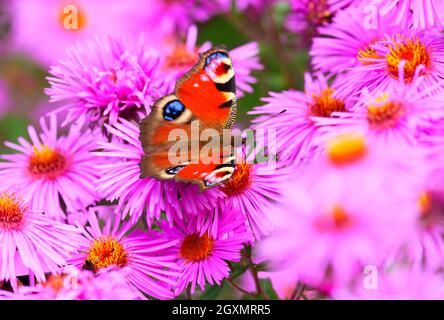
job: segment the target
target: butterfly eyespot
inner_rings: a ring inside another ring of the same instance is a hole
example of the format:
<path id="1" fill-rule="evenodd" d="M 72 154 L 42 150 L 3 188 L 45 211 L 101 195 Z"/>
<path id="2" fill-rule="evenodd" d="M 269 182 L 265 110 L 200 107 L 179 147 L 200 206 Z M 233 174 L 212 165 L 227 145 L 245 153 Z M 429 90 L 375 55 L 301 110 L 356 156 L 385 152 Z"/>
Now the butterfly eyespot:
<path id="1" fill-rule="evenodd" d="M 206 58 L 205 62 L 205 66 L 209 65 L 212 61 L 216 59 L 220 59 L 229 58 L 228 54 L 227 54 L 224 52 L 214 52 Z"/>
<path id="2" fill-rule="evenodd" d="M 185 165 L 178 165 L 180 166 L 176 166 L 165 170 L 166 173 L 170 175 L 176 175 L 179 171 L 185 167 Z"/>
<path id="3" fill-rule="evenodd" d="M 178 100 L 173 100 L 165 105 L 163 111 L 163 118 L 168 121 L 172 121 L 177 119 L 183 112 L 185 109 L 184 105 Z"/>

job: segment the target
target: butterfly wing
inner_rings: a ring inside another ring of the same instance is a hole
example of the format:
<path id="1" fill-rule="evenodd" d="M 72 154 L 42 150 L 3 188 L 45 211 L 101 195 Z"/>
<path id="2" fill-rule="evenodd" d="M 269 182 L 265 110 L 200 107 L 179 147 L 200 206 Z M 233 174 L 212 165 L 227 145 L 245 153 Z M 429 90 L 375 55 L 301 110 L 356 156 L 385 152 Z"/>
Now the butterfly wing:
<path id="1" fill-rule="evenodd" d="M 220 154 L 215 156 L 216 160 L 208 163 L 207 159 L 200 159 L 199 154 L 195 155 L 191 152 L 193 143 L 202 144 L 199 140 L 200 132 L 192 134 L 192 121 L 199 121 L 199 130 L 211 128 L 220 131 L 231 128 L 236 116 L 237 100 L 236 102 L 234 73 L 231 60 L 226 49 L 221 47 L 216 47 L 202 54 L 198 63 L 177 82 L 175 92 L 160 99 L 155 103 L 149 116 L 142 120 L 140 137 L 145 155 L 143 156 L 140 164 L 141 170 L 141 178 L 150 176 L 160 179 L 175 179 L 180 181 L 198 183 L 202 190 L 218 184 L 230 177 L 234 169 L 234 158 L 231 152 L 227 150 L 226 146 L 222 146 Z M 178 140 L 172 139 L 179 136 L 184 133 L 189 139 L 179 140 L 183 142 L 180 148 L 176 148 Z"/>

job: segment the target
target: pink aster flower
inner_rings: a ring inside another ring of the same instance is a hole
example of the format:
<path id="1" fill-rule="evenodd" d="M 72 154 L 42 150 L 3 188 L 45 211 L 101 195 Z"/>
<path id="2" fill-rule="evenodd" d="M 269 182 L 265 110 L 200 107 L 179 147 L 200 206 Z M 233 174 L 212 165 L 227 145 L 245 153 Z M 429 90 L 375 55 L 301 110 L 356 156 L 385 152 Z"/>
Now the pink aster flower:
<path id="1" fill-rule="evenodd" d="M 125 272 L 121 270 L 114 270 L 111 268 L 101 270 L 95 274 L 91 271 L 87 270 L 82 270 L 72 267 L 68 267 L 63 270 L 62 274 L 49 276 L 45 282 L 34 286 L 25 287 L 23 286 L 19 287 L 16 293 L 6 292 L 0 292 L 0 298 L 19 300 L 142 300 L 146 299 L 143 295 L 128 283 L 125 277 Z"/>
<path id="2" fill-rule="evenodd" d="M 155 231 L 143 232 L 137 229 L 128 234 L 133 224 L 121 223 L 119 214 L 113 219 L 107 220 L 103 228 L 100 227 L 96 214 L 90 209 L 89 226 L 82 228 L 84 237 L 77 254 L 71 259 L 70 263 L 77 267 L 92 270 L 96 272 L 105 268 L 112 266 L 118 270 L 124 269 L 125 277 L 130 284 L 142 292 L 159 299 L 168 299 L 173 297 L 171 287 L 176 284 L 177 272 L 173 271 L 178 267 L 174 262 L 175 256 L 168 251 L 178 243 L 177 239 L 164 239 Z"/>
<path id="3" fill-rule="evenodd" d="M 97 167 L 100 178 L 96 182 L 98 191 L 105 196 L 107 200 L 113 201 L 118 199 L 118 204 L 115 212 L 121 212 L 123 216 L 130 215 L 133 223 L 137 221 L 145 211 L 147 222 L 150 226 L 152 221 L 159 218 L 164 210 L 169 221 L 174 216 L 181 217 L 184 212 L 192 213 L 207 209 L 213 208 L 223 194 L 214 188 L 200 193 L 198 186 L 170 181 L 160 181 L 153 178 L 140 179 L 140 162 L 144 153 L 139 138 L 139 127 L 122 119 L 113 126 L 106 126 L 108 131 L 115 139 L 110 142 L 98 142 L 101 150 L 94 154 L 102 158 L 107 162 Z"/>
<path id="4" fill-rule="evenodd" d="M 329 85 L 327 79 L 320 75 L 314 79 L 308 74 L 305 75 L 305 93 L 293 90 L 276 93 L 270 93 L 270 96 L 262 99 L 266 104 L 255 108 L 248 114 L 261 115 L 253 120 L 257 128 L 276 129 L 277 139 L 276 147 L 280 159 L 297 164 L 304 160 L 312 157 L 318 147 L 317 139 L 327 132 L 333 130 L 338 122 L 335 112 L 347 112 L 354 102 L 349 99 L 341 99 L 336 96 L 336 91 L 337 87 L 335 83 Z"/>
<path id="5" fill-rule="evenodd" d="M 0 179 L 4 185 L 12 190 L 20 192 L 25 198 L 29 198 L 32 209 L 42 211 L 58 219 L 65 218 L 65 213 L 83 209 L 98 199 L 98 195 L 93 182 L 98 177 L 95 167 L 101 160 L 94 157 L 91 153 L 97 146 L 97 135 L 88 131 L 81 133 L 81 124 L 70 126 L 68 134 L 59 136 L 56 116 L 52 115 L 49 120 L 49 127 L 45 118 L 39 119 L 42 131 L 39 135 L 33 126 L 29 126 L 28 131 L 31 143 L 20 137 L 17 144 L 9 142 L 4 142 L 7 147 L 19 153 L 0 156 Z"/>
<path id="6" fill-rule="evenodd" d="M 82 116 L 86 115 L 89 122 L 100 126 L 103 122 L 113 124 L 120 118 L 140 120 L 150 111 L 150 106 L 159 98 L 172 90 L 173 83 L 164 83 L 158 69 L 159 65 L 159 59 L 158 55 L 144 47 L 141 38 L 136 41 L 116 37 L 101 38 L 97 37 L 93 40 L 75 46 L 68 50 L 66 58 L 50 69 L 51 76 L 47 78 L 51 87 L 45 90 L 51 101 L 62 101 L 65 105 L 55 110 L 58 112 L 66 110 L 67 114 L 65 122 L 73 122 Z"/>
<path id="7" fill-rule="evenodd" d="M 381 14 L 384 15 L 392 13 L 396 14 L 393 21 L 393 24 L 402 26 L 407 29 L 411 25 L 415 28 L 425 29 L 444 28 L 444 20 L 442 13 L 444 10 L 444 0 L 435 0 L 431 1 L 427 0 L 373 0 L 373 4 L 377 5 Z"/>
<path id="8" fill-rule="evenodd" d="M 338 12 L 330 25 L 318 28 L 318 36 L 313 38 L 312 46 L 310 52 L 312 59 L 312 64 L 315 69 L 327 73 L 336 74 L 341 73 L 352 67 L 361 65 L 363 63 L 362 59 L 366 58 L 373 57 L 375 52 L 369 46 L 375 42 L 384 39 L 385 34 L 395 34 L 401 31 L 401 27 L 392 26 L 392 15 L 378 16 L 377 21 L 370 21 L 376 23 L 375 28 L 371 25 L 365 25 L 366 13 L 364 9 L 366 2 L 358 6 L 353 6 Z"/>
<path id="9" fill-rule="evenodd" d="M 440 94 L 436 96 L 430 96 L 430 92 L 433 91 L 434 87 L 428 87 L 427 90 L 419 91 L 416 87 L 418 83 L 407 86 L 400 80 L 397 85 L 386 91 L 375 90 L 373 93 L 369 93 L 365 87 L 362 96 L 359 100 L 352 108 L 352 112 L 342 113 L 335 113 L 341 119 L 343 123 L 338 123 L 336 131 L 343 130 L 349 130 L 354 127 L 358 130 L 363 129 L 369 136 L 382 139 L 385 143 L 397 145 L 403 145 L 419 146 L 419 140 L 420 134 L 425 128 L 434 126 L 434 120 L 444 117 L 444 111 L 443 104 L 444 94 Z"/>
<path id="10" fill-rule="evenodd" d="M 301 167 L 283 188 L 286 192 L 287 198 L 282 207 L 282 213 L 275 212 L 275 220 L 278 225 L 277 231 L 259 246 L 260 258 L 271 259 L 274 268 L 282 269 L 291 268 L 297 272 L 303 282 L 316 287 L 328 283 L 334 287 L 348 283 L 368 265 L 381 265 L 390 255 L 392 251 L 401 247 L 413 232 L 417 215 L 416 180 L 411 174 L 418 163 L 411 157 L 407 163 L 402 156 L 405 149 L 394 146 L 390 148 L 381 143 L 366 141 L 361 134 L 351 134 L 338 137 L 330 141 L 324 156 Z"/>
<path id="11" fill-rule="evenodd" d="M 45 214 L 30 209 L 26 200 L 22 200 L 17 194 L 5 192 L 2 179 L 0 198 L 0 251 L 1 255 L 0 264 L 0 281 L 9 281 L 14 290 L 18 289 L 17 276 L 29 275 L 30 281 L 34 283 L 34 277 L 39 282 L 45 281 L 45 273 L 55 274 L 59 272 L 59 268 L 66 265 L 70 254 L 75 251 L 80 243 L 80 230 L 72 226 L 60 223 L 51 219 Z"/>
<path id="12" fill-rule="evenodd" d="M 176 41 L 168 45 L 163 49 L 164 53 L 162 56 L 162 68 L 168 77 L 171 77 L 174 82 L 193 67 L 198 61 L 199 54 L 208 50 L 212 47 L 211 42 L 204 42 L 201 46 L 197 46 L 196 42 L 197 40 L 198 30 L 196 26 L 191 26 L 188 30 L 187 37 L 185 43 Z M 258 81 L 251 75 L 252 71 L 264 69 L 259 60 L 259 48 L 257 42 L 251 42 L 231 50 L 230 51 L 230 57 L 232 58 L 236 81 L 237 91 L 237 96 L 240 97 L 246 93 L 250 93 L 254 90 L 251 85 Z"/>
<path id="13" fill-rule="evenodd" d="M 245 218 L 237 210 L 221 210 L 217 208 L 211 211 L 203 212 L 197 215 L 189 215 L 184 219 L 176 221 L 174 226 L 169 226 L 165 221 L 161 226 L 164 237 L 172 241 L 179 240 L 174 249 L 174 253 L 178 259 L 180 275 L 175 292 L 179 295 L 190 283 L 191 287 L 191 293 L 194 293 L 197 285 L 204 292 L 206 282 L 212 285 L 219 285 L 224 278 L 228 276 L 230 270 L 227 261 L 235 262 L 240 260 L 240 253 L 244 243 L 248 242 L 252 235 L 247 230 Z"/>
<path id="14" fill-rule="evenodd" d="M 444 300 L 444 281 L 441 273 L 434 273 L 429 270 L 413 269 L 409 269 L 398 266 L 394 268 L 386 271 L 379 271 L 372 282 L 365 279 L 365 275 L 360 279 L 354 287 L 350 288 L 339 288 L 332 293 L 333 299 L 360 300 Z"/>
<path id="15" fill-rule="evenodd" d="M 365 86 L 371 92 L 375 90 L 389 90 L 398 85 L 400 80 L 406 84 L 411 84 L 419 78 L 421 80 L 417 87 L 419 91 L 427 90 L 428 86 L 436 88 L 432 93 L 444 91 L 444 85 L 441 83 L 444 78 L 444 44 L 442 34 L 430 31 L 410 31 L 406 30 L 395 35 L 386 35 L 384 39 L 369 46 L 369 50 L 372 50 L 372 54 L 361 58 L 362 65 L 353 68 L 343 77 L 337 83 L 340 88 L 338 96 L 348 96 L 354 94 L 359 94 Z"/>
<path id="16" fill-rule="evenodd" d="M 291 0 L 290 2 L 291 12 L 287 18 L 286 25 L 288 29 L 294 32 L 300 32 L 314 27 L 315 28 L 329 23 L 336 13 L 340 10 L 345 8 L 354 2 L 359 2 L 355 0 Z"/>
<path id="17" fill-rule="evenodd" d="M 11 39 L 15 49 L 29 53 L 31 57 L 45 64 L 52 64 L 64 56 L 66 48 L 79 41 L 84 41 L 96 35 L 131 35 L 146 31 L 150 24 L 151 11 L 143 8 L 150 8 L 150 4 L 145 0 L 112 1 L 108 0 L 97 0 L 93 1 L 85 0 L 46 0 L 38 1 L 16 0 L 11 2 L 12 26 Z M 156 24 L 156 28 L 159 32 L 159 37 L 165 34 L 166 30 L 160 30 Z M 77 17 L 77 24 L 72 20 L 73 16 Z M 152 31 L 151 38 L 155 38 L 156 34 Z"/>

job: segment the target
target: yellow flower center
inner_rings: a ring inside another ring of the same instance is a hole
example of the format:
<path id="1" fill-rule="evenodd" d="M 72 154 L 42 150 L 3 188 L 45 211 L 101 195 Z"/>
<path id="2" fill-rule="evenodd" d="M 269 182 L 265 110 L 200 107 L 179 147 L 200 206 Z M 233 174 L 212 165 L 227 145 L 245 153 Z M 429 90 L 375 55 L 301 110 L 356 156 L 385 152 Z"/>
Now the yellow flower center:
<path id="1" fill-rule="evenodd" d="M 14 195 L 7 193 L 0 193 L 0 230 L 11 230 L 20 228 L 24 220 L 25 211 L 29 209 L 23 206 L 22 202 Z"/>
<path id="2" fill-rule="evenodd" d="M 390 46 L 390 51 L 387 56 L 386 59 L 389 74 L 397 80 L 399 76 L 399 65 L 402 60 L 406 61 L 404 68 L 404 78 L 406 83 L 410 83 L 414 78 L 417 67 L 422 65 L 426 68 L 419 73 L 423 75 L 431 65 L 431 59 L 427 47 L 418 40 L 407 39 L 407 40 L 400 44 L 396 43 Z"/>
<path id="3" fill-rule="evenodd" d="M 100 238 L 95 239 L 89 250 L 87 255 L 86 262 L 91 266 L 94 271 L 97 271 L 103 268 L 114 265 L 120 267 L 124 267 L 128 262 L 128 256 L 127 252 L 120 242 L 116 238 L 105 236 Z"/>
<path id="4" fill-rule="evenodd" d="M 180 248 L 180 256 L 184 259 L 189 262 L 193 262 L 200 261 L 205 259 L 212 253 L 214 245 L 214 241 L 206 232 L 201 236 L 196 233 L 192 233 L 194 234 L 187 235 L 182 242 Z"/>
<path id="5" fill-rule="evenodd" d="M 194 52 L 190 52 L 185 45 L 181 44 L 176 47 L 167 57 L 163 67 L 167 70 L 183 70 L 188 69 L 196 63 L 198 59 L 198 52 L 197 48 Z"/>
<path id="6" fill-rule="evenodd" d="M 418 198 L 418 203 L 420 210 L 421 214 L 424 216 L 428 215 L 431 211 L 432 207 L 432 195 L 429 193 L 431 192 L 423 192 L 422 194 L 421 192 L 419 199 Z"/>
<path id="7" fill-rule="evenodd" d="M 31 175 L 37 178 L 54 179 L 58 177 L 65 172 L 67 166 L 67 162 L 65 157 L 61 153 L 56 150 L 52 149 L 46 145 L 42 145 L 40 149 L 34 146 L 34 150 L 33 154 L 29 158 L 28 170 Z"/>
<path id="8" fill-rule="evenodd" d="M 322 90 L 320 94 L 312 94 L 312 102 L 309 106 L 311 116 L 322 117 L 330 117 L 333 112 L 346 112 L 345 104 L 343 101 L 333 97 L 334 90 L 330 88 L 327 88 Z"/>
<path id="9" fill-rule="evenodd" d="M 364 157 L 367 152 L 367 148 L 364 137 L 360 135 L 356 134 L 348 134 L 339 136 L 329 142 L 327 146 L 327 155 L 329 159 L 333 164 L 341 166 L 349 164 L 357 161 Z"/>
<path id="10" fill-rule="evenodd" d="M 241 194 L 250 186 L 251 182 L 251 174 L 250 176 L 251 169 L 251 165 L 244 163 L 238 163 L 232 175 L 224 184 L 220 186 L 220 190 L 221 190 L 228 196 L 232 196 Z"/>
<path id="11" fill-rule="evenodd" d="M 404 104 L 396 101 L 388 101 L 389 96 L 386 92 L 375 100 L 375 104 L 369 105 L 367 108 L 367 120 L 369 124 L 372 129 L 378 129 L 382 130 L 395 127 L 398 123 L 401 118 L 405 115 L 406 111 Z"/>

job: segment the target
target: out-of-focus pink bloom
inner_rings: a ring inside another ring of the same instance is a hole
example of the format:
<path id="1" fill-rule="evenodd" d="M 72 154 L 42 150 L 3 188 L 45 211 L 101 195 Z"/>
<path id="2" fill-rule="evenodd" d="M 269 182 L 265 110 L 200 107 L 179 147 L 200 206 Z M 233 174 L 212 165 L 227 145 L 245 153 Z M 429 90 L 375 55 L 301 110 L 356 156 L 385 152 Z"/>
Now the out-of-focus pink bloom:
<path id="1" fill-rule="evenodd" d="M 77 252 L 69 262 L 76 267 L 98 271 L 112 266 L 125 272 L 125 277 L 130 284 L 142 292 L 159 299 L 168 299 L 174 297 L 170 287 L 175 285 L 178 274 L 174 271 L 177 267 L 174 261 L 176 257 L 169 253 L 169 249 L 178 243 L 178 239 L 164 239 L 155 231 L 150 231 L 146 233 L 136 230 L 128 233 L 133 224 L 121 223 L 119 214 L 113 219 L 105 220 L 105 225 L 101 227 L 94 211 L 90 209 L 89 226 L 83 228 L 84 239 Z"/>
<path id="2" fill-rule="evenodd" d="M 12 20 L 12 41 L 16 49 L 27 52 L 35 59 L 46 64 L 52 64 L 65 55 L 66 48 L 71 47 L 75 42 L 84 41 L 96 35 L 132 35 L 147 31 L 150 26 L 149 22 L 152 16 L 150 2 L 155 3 L 160 1 L 133 0 L 123 1 L 97 0 L 93 1 L 85 0 L 44 0 L 40 1 L 14 0 L 11 6 Z M 168 30 L 160 29 L 160 25 L 156 23 L 156 28 L 159 32 L 151 32 L 150 38 L 154 42 L 159 40 Z"/>
<path id="3" fill-rule="evenodd" d="M 13 288 L 17 291 L 17 276 L 29 275 L 30 283 L 45 281 L 45 273 L 57 274 L 60 267 L 67 265 L 67 260 L 72 252 L 76 250 L 81 243 L 80 230 L 72 226 L 60 223 L 51 219 L 45 214 L 30 209 L 27 200 L 22 200 L 19 195 L 7 192 L 2 180 L 0 184 L 0 254 L 0 281 L 10 281 Z"/>
<path id="4" fill-rule="evenodd" d="M 168 77 L 175 81 L 180 77 L 187 72 L 198 62 L 199 54 L 208 50 L 212 47 L 212 42 L 205 42 L 200 46 L 196 45 L 198 31 L 196 26 L 191 26 L 188 30 L 187 37 L 185 43 L 175 41 L 166 45 L 165 48 L 161 49 L 164 53 L 162 57 L 161 67 Z M 246 93 L 250 93 L 254 90 L 251 85 L 258 81 L 251 75 L 252 71 L 261 70 L 263 67 L 259 60 L 259 48 L 257 42 L 251 42 L 229 51 L 233 64 L 235 75 L 237 90 L 237 96 L 241 97 Z"/>
<path id="5" fill-rule="evenodd" d="M 224 195 L 215 188 L 200 192 L 198 186 L 171 181 L 160 181 L 153 178 L 140 179 L 140 162 L 144 153 L 139 139 L 140 131 L 139 127 L 122 119 L 113 126 L 106 126 L 108 131 L 115 139 L 110 142 L 98 142 L 102 150 L 94 153 L 101 159 L 107 161 L 96 168 L 100 177 L 96 182 L 97 190 L 109 201 L 119 200 L 115 211 L 122 213 L 123 217 L 130 215 L 134 224 L 146 210 L 146 219 L 149 226 L 155 220 L 160 218 L 164 210 L 169 221 L 175 216 L 182 217 L 184 212 L 193 213 L 212 208 L 216 205 L 218 199 Z"/>
<path id="6" fill-rule="evenodd" d="M 91 271 L 87 270 L 82 270 L 72 267 L 68 267 L 63 270 L 62 274 L 49 276 L 45 282 L 34 286 L 26 287 L 22 286 L 18 288 L 17 293 L 3 292 L 0 291 L 0 299 L 29 300 L 142 300 L 146 299 L 142 294 L 128 283 L 125 277 L 125 269 L 119 270 L 115 270 L 111 267 L 100 271 L 95 274 Z"/>
<path id="7" fill-rule="evenodd" d="M 379 10 L 382 15 L 395 14 L 393 21 L 393 25 L 400 25 L 405 28 L 409 28 L 411 26 L 416 29 L 417 28 L 423 29 L 444 28 L 444 20 L 442 13 L 444 10 L 444 0 L 435 0 L 431 1 L 427 0 L 373 0 L 372 4 L 377 5 Z"/>
<path id="8" fill-rule="evenodd" d="M 306 73 L 305 78 L 305 92 L 301 92 L 292 90 L 276 93 L 270 93 L 270 97 L 262 98 L 265 104 L 254 108 L 249 114 L 260 115 L 252 121 L 257 128 L 272 129 L 276 130 L 277 140 L 276 146 L 278 154 L 281 160 L 297 164 L 314 156 L 318 147 L 318 139 L 327 132 L 335 130 L 336 123 L 343 123 L 334 115 L 338 112 L 346 112 L 350 109 L 354 102 L 349 99 L 341 99 L 337 97 L 336 92 L 337 87 L 335 83 L 329 85 L 327 79 L 321 75 L 318 75 L 317 79 Z"/>
<path id="9" fill-rule="evenodd" d="M 288 201 L 284 202 L 281 213 L 276 212 L 275 217 L 278 227 L 275 233 L 259 245 L 259 259 L 269 259 L 276 269 L 293 269 L 299 276 L 301 281 L 315 287 L 327 283 L 333 287 L 346 284 L 362 271 L 365 265 L 381 265 L 395 249 L 399 249 L 407 240 L 414 231 L 417 215 L 416 179 L 411 176 L 411 171 L 424 163 L 416 161 L 412 154 L 407 162 L 402 156 L 405 149 L 395 146 L 389 147 L 375 141 L 365 141 L 362 134 L 353 134 L 341 136 L 329 141 L 325 155 L 316 161 L 301 167 L 283 188 L 286 192 Z"/>
<path id="10" fill-rule="evenodd" d="M 330 23 L 335 14 L 340 10 L 345 8 L 352 4 L 361 1 L 359 0 L 290 0 L 291 11 L 286 22 L 286 27 L 293 32 L 300 32 L 305 31 L 310 28 L 315 28 Z"/>
<path id="11" fill-rule="evenodd" d="M 64 219 L 66 212 L 72 212 L 83 209 L 98 199 L 98 193 L 93 183 L 98 177 L 96 167 L 101 159 L 94 157 L 91 152 L 97 148 L 98 135 L 89 131 L 81 132 L 82 124 L 72 125 L 66 135 L 58 136 L 57 116 L 53 115 L 49 118 L 49 127 L 46 118 L 39 119 L 42 131 L 39 135 L 33 126 L 27 127 L 31 143 L 20 136 L 17 144 L 10 142 L 4 142 L 7 147 L 17 151 L 19 153 L 0 155 L 0 179 L 3 185 L 21 194 L 30 201 L 31 209 L 41 211 L 57 219 Z"/>
<path id="12" fill-rule="evenodd" d="M 375 273 L 365 275 L 357 281 L 355 286 L 351 288 L 340 288 L 332 292 L 332 298 L 336 299 L 359 300 L 440 300 L 444 299 L 444 283 L 442 274 L 420 269 L 409 269 L 398 266 L 385 271 L 371 270 Z"/>
<path id="13" fill-rule="evenodd" d="M 245 217 L 236 210 L 225 210 L 215 209 L 214 211 L 202 212 L 198 215 L 187 215 L 184 219 L 176 221 L 175 225 L 171 227 L 165 222 L 161 225 L 161 229 L 164 234 L 164 237 L 173 241 L 177 240 L 179 241 L 175 247 L 174 253 L 178 260 L 180 275 L 175 292 L 178 294 L 184 290 L 190 283 L 191 287 L 191 293 L 194 293 L 197 285 L 204 292 L 206 282 L 212 285 L 219 285 L 224 278 L 228 276 L 230 269 L 226 261 L 236 262 L 240 260 L 240 253 L 244 243 L 246 243 L 251 239 L 251 235 L 247 229 Z"/>
<path id="14" fill-rule="evenodd" d="M 51 87 L 45 90 L 51 102 L 64 102 L 63 106 L 56 109 L 57 112 L 63 111 L 67 112 L 65 123 L 75 121 L 79 118 L 86 115 L 88 122 L 100 126 L 104 123 L 114 124 L 120 118 L 138 121 L 150 112 L 150 108 L 156 100 L 172 90 L 174 83 L 165 83 L 159 69 L 159 58 L 158 54 L 144 46 L 141 37 L 137 41 L 116 37 L 101 38 L 97 37 L 93 40 L 80 44 L 68 50 L 67 57 L 51 68 L 48 80 Z"/>

